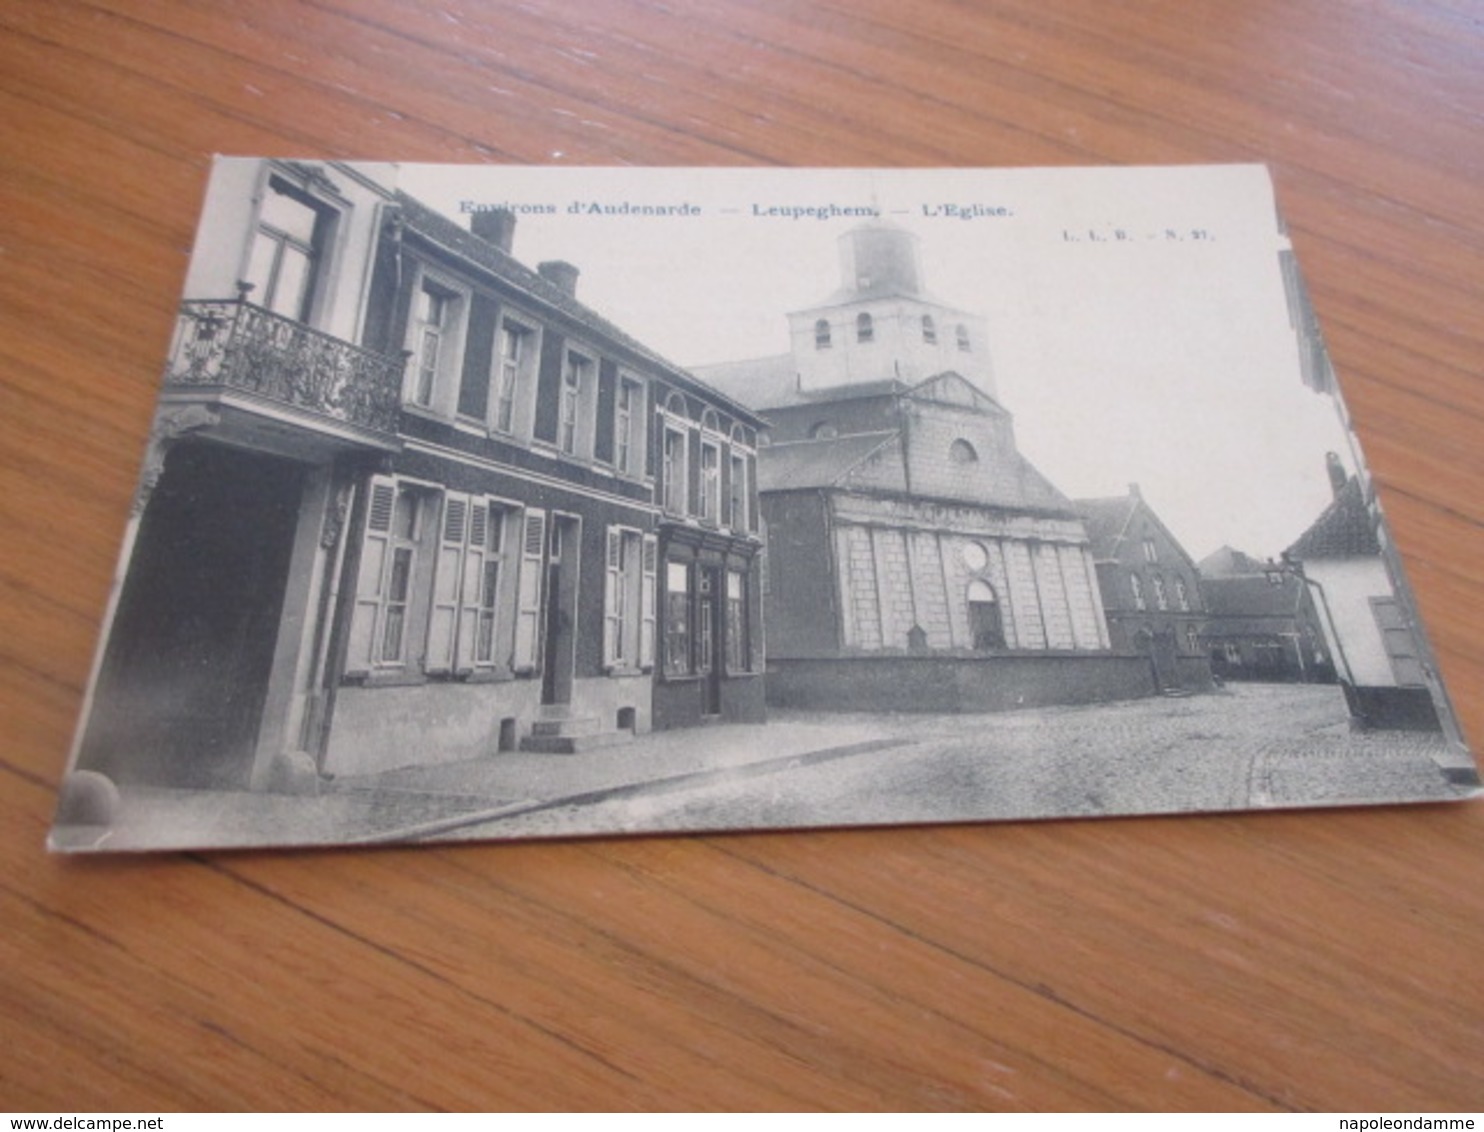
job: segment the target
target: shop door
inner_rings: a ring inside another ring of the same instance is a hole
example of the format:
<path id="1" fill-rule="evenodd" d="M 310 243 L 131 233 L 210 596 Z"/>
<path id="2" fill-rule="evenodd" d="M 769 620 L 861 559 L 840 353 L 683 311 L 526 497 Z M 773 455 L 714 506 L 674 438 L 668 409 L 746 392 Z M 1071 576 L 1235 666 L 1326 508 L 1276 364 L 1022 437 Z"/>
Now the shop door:
<path id="1" fill-rule="evenodd" d="M 725 656 L 722 573 L 718 567 L 702 566 L 699 570 L 698 600 L 699 656 L 702 681 L 702 714 L 708 716 L 719 716 L 721 712 L 721 683 Z"/>

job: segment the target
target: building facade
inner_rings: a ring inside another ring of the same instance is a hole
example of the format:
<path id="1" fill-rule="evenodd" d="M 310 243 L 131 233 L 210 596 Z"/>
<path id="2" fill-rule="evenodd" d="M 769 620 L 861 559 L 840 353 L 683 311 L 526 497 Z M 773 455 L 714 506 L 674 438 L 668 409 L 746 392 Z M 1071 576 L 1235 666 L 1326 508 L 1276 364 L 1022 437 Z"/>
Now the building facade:
<path id="1" fill-rule="evenodd" d="M 1213 674 L 1223 680 L 1270 682 L 1332 682 L 1336 679 L 1334 665 L 1311 589 L 1299 577 L 1274 563 L 1265 563 L 1225 546 L 1199 563 L 1201 593 L 1206 609 L 1203 637 L 1210 655 Z"/>
<path id="2" fill-rule="evenodd" d="M 1384 559 L 1378 525 L 1359 477 L 1352 477 L 1338 488 L 1333 502 L 1283 555 L 1299 581 L 1314 592 L 1322 624 L 1353 722 L 1363 728 L 1442 731 L 1441 716 L 1429 686 L 1434 682 L 1425 645 L 1399 597 Z"/>
<path id="3" fill-rule="evenodd" d="M 1137 484 L 1132 484 L 1126 496 L 1078 500 L 1075 504 L 1087 527 L 1112 648 L 1122 652 L 1136 652 L 1148 657 L 1153 681 L 1161 692 L 1208 690 L 1212 684 L 1211 668 L 1202 636 L 1206 615 L 1196 564 L 1142 496 Z"/>
<path id="4" fill-rule="evenodd" d="M 851 708 L 986 709 L 1143 696 L 1154 690 L 1146 658 L 1113 649 L 1084 520 L 1073 504 L 1017 450 L 1011 414 L 995 399 L 984 321 L 928 296 L 921 281 L 914 235 L 891 225 L 873 224 L 847 232 L 841 239 L 842 287 L 824 302 L 788 315 L 792 349 L 788 355 L 700 368 L 697 373 L 768 418 L 767 444 L 759 454 L 759 494 L 769 542 L 767 619 L 769 696 L 778 705 Z"/>
<path id="5" fill-rule="evenodd" d="M 395 189 L 396 167 L 222 160 L 211 183 L 114 606 L 76 762 L 109 775 L 184 786 L 271 787 L 514 749 L 564 751 L 706 718 L 761 719 L 763 710 L 759 519 L 755 497 L 757 417 L 625 334 L 576 299 L 578 269 L 561 262 L 528 269 L 512 257 L 513 216 L 477 213 L 470 231 Z"/>

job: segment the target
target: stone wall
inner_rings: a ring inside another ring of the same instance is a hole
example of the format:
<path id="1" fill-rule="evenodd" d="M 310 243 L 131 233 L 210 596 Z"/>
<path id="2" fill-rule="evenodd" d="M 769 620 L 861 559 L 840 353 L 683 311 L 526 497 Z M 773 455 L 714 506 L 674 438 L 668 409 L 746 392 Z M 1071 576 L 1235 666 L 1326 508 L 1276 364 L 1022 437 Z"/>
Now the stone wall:
<path id="1" fill-rule="evenodd" d="M 1156 694 L 1148 658 L 1125 655 L 1047 652 L 1039 654 L 980 656 L 882 654 L 822 659 L 769 659 L 766 688 L 769 706 L 780 708 L 865 711 L 999 711 L 1027 707 L 1121 701 Z"/>

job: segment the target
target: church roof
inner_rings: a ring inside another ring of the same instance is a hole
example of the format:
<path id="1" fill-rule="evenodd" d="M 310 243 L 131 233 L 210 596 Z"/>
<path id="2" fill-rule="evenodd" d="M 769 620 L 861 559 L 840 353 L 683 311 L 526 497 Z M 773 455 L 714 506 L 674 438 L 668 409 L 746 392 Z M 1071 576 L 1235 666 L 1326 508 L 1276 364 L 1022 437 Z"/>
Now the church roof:
<path id="1" fill-rule="evenodd" d="M 1304 560 L 1371 556 L 1380 554 L 1381 549 L 1374 524 L 1364 499 L 1359 478 L 1352 476 L 1330 504 L 1313 523 L 1284 554 L 1297 560 Z"/>
<path id="2" fill-rule="evenodd" d="M 800 390 L 792 354 L 779 355 L 692 367 L 694 372 L 709 385 L 758 412 L 799 406 L 898 394 L 910 389 L 906 383 L 892 379 L 840 385 L 816 390 Z"/>
<path id="3" fill-rule="evenodd" d="M 854 469 L 875 453 L 896 441 L 899 434 L 895 430 L 845 435 L 825 440 L 808 440 L 770 445 L 760 451 L 758 462 L 758 491 L 792 490 L 836 486 Z"/>

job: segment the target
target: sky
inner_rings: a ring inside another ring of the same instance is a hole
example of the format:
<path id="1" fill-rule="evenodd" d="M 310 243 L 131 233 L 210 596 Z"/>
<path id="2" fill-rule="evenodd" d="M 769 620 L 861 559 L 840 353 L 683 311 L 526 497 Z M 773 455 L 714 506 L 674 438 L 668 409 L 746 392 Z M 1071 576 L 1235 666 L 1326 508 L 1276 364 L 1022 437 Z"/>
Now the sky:
<path id="1" fill-rule="evenodd" d="M 1122 495 L 1132 482 L 1196 560 L 1225 544 L 1260 557 L 1275 556 L 1310 524 L 1332 496 L 1323 457 L 1335 449 L 1350 466 L 1350 445 L 1332 400 L 1303 386 L 1278 263 L 1280 233 L 1267 172 L 1256 166 L 1002 170 L 593 169 L 557 167 L 403 165 L 398 183 L 415 198 L 467 224 L 469 206 L 514 206 L 518 215 L 513 254 L 526 265 L 559 258 L 579 266 L 578 298 L 674 363 L 698 365 L 788 352 L 787 312 L 816 304 L 841 286 L 837 242 L 871 210 L 918 235 L 924 286 L 936 299 L 987 318 L 998 400 L 1014 415 L 1020 449 L 1061 491 L 1074 498 Z"/>

